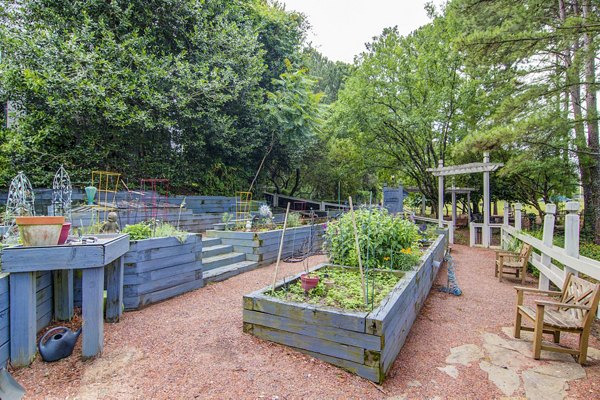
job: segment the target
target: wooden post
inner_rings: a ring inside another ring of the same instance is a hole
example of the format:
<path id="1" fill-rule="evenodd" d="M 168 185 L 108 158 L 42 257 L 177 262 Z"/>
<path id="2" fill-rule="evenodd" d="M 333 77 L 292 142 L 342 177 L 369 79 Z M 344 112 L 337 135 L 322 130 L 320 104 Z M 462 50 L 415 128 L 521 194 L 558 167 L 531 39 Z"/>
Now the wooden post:
<path id="1" fill-rule="evenodd" d="M 505 201 L 504 203 L 503 218 L 503 225 L 509 225 L 509 206 L 508 202 Z"/>
<path id="2" fill-rule="evenodd" d="M 467 199 L 468 217 L 468 221 L 470 224 L 471 220 L 472 214 L 471 200 L 470 196 L 470 192 L 467 192 Z"/>
<path id="3" fill-rule="evenodd" d="M 483 217 L 482 246 L 488 248 L 490 245 L 490 227 L 489 229 L 490 217 L 490 173 L 487 171 L 483 173 Z M 484 152 L 483 163 L 489 163 L 490 159 L 489 152 Z"/>
<path id="4" fill-rule="evenodd" d="M 444 177 L 440 174 L 438 178 L 438 214 L 439 228 L 443 228 L 444 224 L 443 225 L 444 205 Z M 443 165 L 443 160 L 440 159 L 438 162 L 438 168 L 443 168 L 444 164 Z"/>
<path id="5" fill-rule="evenodd" d="M 357 227 L 353 205 L 351 196 L 349 198 L 349 202 L 350 210 L 352 218 L 354 233 L 356 249 L 360 273 L 361 277 L 361 283 L 364 303 L 367 304 L 367 300 L 365 284 L 365 280 L 360 250 Z"/>
<path id="6" fill-rule="evenodd" d="M 326 208 L 325 201 L 321 201 L 320 204 L 319 211 L 326 211 Z"/>
<path id="7" fill-rule="evenodd" d="M 566 202 L 566 207 L 567 214 L 565 217 L 565 251 L 567 255 L 575 258 L 579 258 L 579 236 L 580 218 L 578 212 L 580 204 L 576 201 Z M 570 271 L 572 273 L 578 277 L 578 272 L 566 265 L 563 270 L 565 278 Z"/>
<path id="8" fill-rule="evenodd" d="M 95 268 L 87 268 L 82 270 L 82 296 L 83 334 L 82 356 L 85 358 L 93 357 L 102 352 L 103 348 L 103 297 L 104 275 L 104 267 L 97 267 Z"/>
<path id="9" fill-rule="evenodd" d="M 424 216 L 426 215 L 426 198 L 423 194 L 421 197 L 421 215 Z"/>
<path id="10" fill-rule="evenodd" d="M 36 272 L 24 272 L 22 273 L 11 273 L 9 277 L 10 279 L 10 348 L 11 364 L 17 367 L 29 365 L 34 359 L 36 352 Z"/>
<path id="11" fill-rule="evenodd" d="M 106 267 L 106 286 L 107 290 L 106 307 L 106 322 L 118 322 L 122 314 L 123 306 L 123 291 L 124 269 L 124 257 L 119 257 L 107 266 Z"/>
<path id="12" fill-rule="evenodd" d="M 278 254 L 276 264 L 275 272 L 273 282 L 272 291 L 274 291 L 277 278 L 278 270 L 280 262 L 283 247 L 285 231 L 286 231 L 287 221 L 290 208 L 290 202 L 287 203 L 286 213 L 284 219 L 282 234 L 279 246 Z"/>
<path id="13" fill-rule="evenodd" d="M 67 270 L 56 270 L 52 272 L 53 280 L 54 313 L 55 318 L 58 320 L 69 321 L 73 316 L 73 307 L 74 302 L 73 295 L 73 269 Z"/>
<path id="14" fill-rule="evenodd" d="M 521 230 L 522 228 L 522 205 L 521 203 L 517 203 L 514 205 L 515 209 L 515 227 L 517 230 Z"/>
<path id="15" fill-rule="evenodd" d="M 556 206 L 555 204 L 546 204 L 546 214 L 544 218 L 543 235 L 543 241 L 544 245 L 551 247 L 553 246 L 553 234 L 555 218 Z M 539 289 L 544 290 L 549 290 L 549 278 L 540 273 L 539 284 Z M 548 268 L 551 269 L 551 257 L 547 255 L 542 252 L 541 257 L 541 263 Z"/>
<path id="16" fill-rule="evenodd" d="M 456 213 L 457 215 L 456 208 L 456 196 L 455 187 L 453 184 L 452 189 L 451 195 L 452 203 L 452 228 L 454 229 L 456 226 Z"/>

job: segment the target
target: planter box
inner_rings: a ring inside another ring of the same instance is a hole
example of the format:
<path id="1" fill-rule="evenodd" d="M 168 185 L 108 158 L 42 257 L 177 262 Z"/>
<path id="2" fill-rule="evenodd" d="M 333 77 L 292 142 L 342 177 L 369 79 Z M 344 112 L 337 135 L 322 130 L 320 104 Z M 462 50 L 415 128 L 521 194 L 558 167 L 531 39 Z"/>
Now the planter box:
<path id="1" fill-rule="evenodd" d="M 255 232 L 210 230 L 206 232 L 208 237 L 220 237 L 222 244 L 233 245 L 234 252 L 245 253 L 247 261 L 254 261 L 259 263 L 259 265 L 267 265 L 276 261 L 283 229 L 261 232 Z M 286 229 L 282 254 L 282 258 L 288 257 L 301 252 L 309 246 L 312 240 L 312 250 L 320 250 L 323 240 L 324 229 L 322 224 L 315 224 Z"/>
<path id="2" fill-rule="evenodd" d="M 124 305 L 126 310 L 137 309 L 147 305 L 173 297 L 191 290 L 201 288 L 204 284 L 202 273 L 202 247 L 201 234 L 189 234 L 183 243 L 174 237 L 162 238 L 155 238 L 130 242 L 130 250 L 124 256 L 125 269 L 124 274 Z"/>
<path id="3" fill-rule="evenodd" d="M 261 338 L 292 347 L 302 352 L 340 367 L 372 381 L 381 383 L 402 347 L 410 329 L 430 290 L 438 271 L 447 246 L 446 235 L 440 235 L 421 257 L 420 265 L 411 271 L 407 271 L 390 293 L 372 312 L 353 312 L 303 303 L 292 303 L 271 297 L 266 294 L 272 288 L 268 287 L 244 296 L 243 308 L 244 331 Z M 312 270 L 320 269 L 328 264 L 321 264 Z M 283 286 L 283 282 L 278 282 L 277 287 Z M 300 279 L 298 275 L 291 280 Z"/>

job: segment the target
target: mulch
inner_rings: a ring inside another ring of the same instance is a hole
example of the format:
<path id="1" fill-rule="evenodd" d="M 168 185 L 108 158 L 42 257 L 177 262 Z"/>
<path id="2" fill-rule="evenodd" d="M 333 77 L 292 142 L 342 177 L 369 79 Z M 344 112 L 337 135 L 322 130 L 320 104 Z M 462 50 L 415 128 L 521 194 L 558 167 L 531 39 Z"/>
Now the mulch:
<path id="1" fill-rule="evenodd" d="M 13 376 L 27 389 L 27 399 L 101 398 L 115 399 L 380 399 L 394 396 L 421 399 L 438 397 L 442 399 L 487 399 L 504 397 L 475 362 L 469 366 L 460 366 L 458 378 L 454 379 L 436 367 L 443 367 L 452 347 L 468 344 L 483 345 L 483 332 L 500 333 L 502 327 L 513 325 L 516 282 L 507 279 L 500 283 L 493 275 L 494 251 L 455 245 L 452 252 L 455 262 L 458 283 L 464 294 L 458 297 L 436 290 L 446 284 L 446 270 L 440 270 L 436 282 L 384 384 L 380 386 L 321 361 L 283 346 L 261 340 L 242 332 L 242 296 L 272 283 L 274 264 L 133 312 L 127 312 L 118 324 L 105 324 L 105 344 L 102 356 L 92 360 L 81 361 L 81 340 L 77 346 L 72 357 L 50 364 L 37 360 L 29 367 L 13 371 Z M 569 398 L 589 399 L 599 394 L 600 362 L 594 361 L 585 367 L 588 378 L 570 382 Z M 280 268 L 280 276 L 295 274 L 303 269 L 301 263 L 284 263 Z M 324 261 L 323 255 L 310 258 L 310 266 Z M 590 345 L 600 349 L 600 343 L 596 338 L 590 338 Z M 514 395 L 524 396 L 523 392 Z"/>

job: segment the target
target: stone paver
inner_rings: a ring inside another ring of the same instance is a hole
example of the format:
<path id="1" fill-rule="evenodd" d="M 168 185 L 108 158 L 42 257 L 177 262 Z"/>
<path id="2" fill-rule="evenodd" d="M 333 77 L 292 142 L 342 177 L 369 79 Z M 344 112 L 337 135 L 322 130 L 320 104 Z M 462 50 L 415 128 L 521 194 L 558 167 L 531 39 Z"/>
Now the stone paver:
<path id="1" fill-rule="evenodd" d="M 481 370 L 487 372 L 489 380 L 493 382 L 502 392 L 505 396 L 510 396 L 520 388 L 520 379 L 518 374 L 513 370 L 494 365 L 486 361 L 482 361 L 479 365 Z"/>
<path id="2" fill-rule="evenodd" d="M 528 400 L 563 400 L 566 396 L 566 390 L 568 389 L 568 385 L 564 379 L 560 379 L 552 376 L 539 373 L 532 370 L 527 370 L 522 375 L 526 395 Z"/>
<path id="3" fill-rule="evenodd" d="M 448 365 L 444 367 L 437 367 L 437 369 L 447 374 L 453 378 L 455 379 L 458 377 L 459 373 L 457 369 L 454 365 Z"/>
<path id="4" fill-rule="evenodd" d="M 483 357 L 484 355 L 481 348 L 474 344 L 467 344 L 455 347 L 450 349 L 451 353 L 446 359 L 446 364 L 457 364 L 468 365 L 473 362 L 477 361 Z"/>

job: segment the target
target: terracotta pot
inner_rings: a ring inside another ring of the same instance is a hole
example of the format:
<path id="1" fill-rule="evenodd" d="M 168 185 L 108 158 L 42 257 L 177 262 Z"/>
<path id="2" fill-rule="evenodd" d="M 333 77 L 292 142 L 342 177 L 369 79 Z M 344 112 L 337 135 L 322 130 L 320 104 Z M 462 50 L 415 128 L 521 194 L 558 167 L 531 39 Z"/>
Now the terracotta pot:
<path id="1" fill-rule="evenodd" d="M 71 226 L 71 222 L 65 222 L 62 224 L 62 228 L 59 236 L 58 245 L 61 245 L 65 243 L 68 237 L 70 230 Z"/>
<path id="2" fill-rule="evenodd" d="M 311 276 L 307 274 L 303 274 L 302 276 L 301 274 L 301 285 L 304 291 L 308 291 L 316 287 L 319 281 L 319 277 L 317 276 Z"/>
<path id="3" fill-rule="evenodd" d="M 31 216 L 29 217 L 17 217 L 16 222 L 19 228 L 19 234 L 24 246 L 40 246 L 57 245 L 65 218 L 62 216 L 57 217 L 49 216 Z"/>

